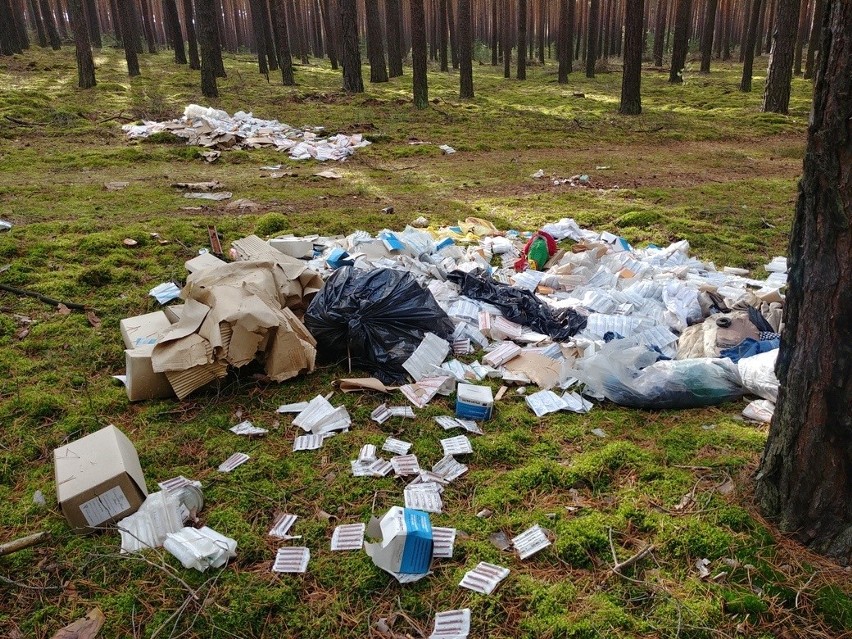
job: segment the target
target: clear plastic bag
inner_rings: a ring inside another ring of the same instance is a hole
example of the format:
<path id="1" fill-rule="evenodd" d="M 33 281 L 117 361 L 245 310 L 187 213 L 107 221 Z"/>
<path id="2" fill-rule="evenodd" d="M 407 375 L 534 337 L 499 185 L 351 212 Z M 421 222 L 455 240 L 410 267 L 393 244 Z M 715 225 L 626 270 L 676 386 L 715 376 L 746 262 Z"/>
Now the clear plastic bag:
<path id="1" fill-rule="evenodd" d="M 581 360 L 580 368 L 574 375 L 586 384 L 588 393 L 598 397 L 603 397 L 621 406 L 650 409 L 670 409 L 689 408 L 715 405 L 741 397 L 744 393 L 737 367 L 728 359 L 708 358 L 662 361 L 646 365 L 657 357 L 656 353 L 642 346 L 634 346 L 624 349 L 606 349 L 588 359 Z"/>

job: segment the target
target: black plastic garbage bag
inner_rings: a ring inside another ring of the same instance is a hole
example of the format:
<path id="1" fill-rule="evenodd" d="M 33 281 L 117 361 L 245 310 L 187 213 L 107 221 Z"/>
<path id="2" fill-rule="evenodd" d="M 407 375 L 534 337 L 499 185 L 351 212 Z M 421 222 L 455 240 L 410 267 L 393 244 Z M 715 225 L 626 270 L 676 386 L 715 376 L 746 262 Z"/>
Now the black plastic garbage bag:
<path id="1" fill-rule="evenodd" d="M 340 361 L 351 357 L 352 365 L 367 370 L 385 383 L 401 383 L 407 379 L 407 373 L 402 366 L 420 344 L 428 331 L 450 341 L 455 325 L 439 306 L 430 292 L 422 287 L 410 273 L 388 269 L 361 270 L 350 267 L 344 267 L 335 271 L 309 305 L 303 322 L 316 339 L 318 357 L 325 361 Z"/>
<path id="2" fill-rule="evenodd" d="M 455 271 L 447 275 L 448 280 L 460 286 L 462 295 L 492 304 L 501 310 L 505 318 L 518 324 L 531 327 L 536 331 L 549 336 L 556 341 L 564 341 L 586 327 L 587 318 L 573 309 L 564 309 L 558 312 L 553 311 L 530 292 L 493 281 L 477 272 L 471 274 L 460 271 Z"/>

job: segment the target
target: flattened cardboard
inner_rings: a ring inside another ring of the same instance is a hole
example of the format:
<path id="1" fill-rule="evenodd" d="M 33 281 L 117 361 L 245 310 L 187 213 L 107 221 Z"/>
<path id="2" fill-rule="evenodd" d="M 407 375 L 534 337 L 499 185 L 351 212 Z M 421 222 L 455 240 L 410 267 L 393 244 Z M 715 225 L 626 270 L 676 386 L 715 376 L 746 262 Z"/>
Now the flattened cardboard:
<path id="1" fill-rule="evenodd" d="M 146 345 L 152 345 L 157 343 L 163 333 L 171 328 L 171 323 L 163 310 L 123 319 L 120 322 L 120 331 L 126 348 L 131 349 Z"/>
<path id="2" fill-rule="evenodd" d="M 373 391 L 387 393 L 395 387 L 386 387 L 380 380 L 370 377 L 368 378 L 346 378 L 338 380 L 335 383 L 343 393 L 347 393 L 363 391 Z"/>
<path id="3" fill-rule="evenodd" d="M 185 267 L 191 274 L 206 269 L 215 268 L 223 265 L 227 263 L 216 257 L 211 253 L 205 252 L 185 262 Z"/>
<path id="4" fill-rule="evenodd" d="M 62 512 L 71 526 L 78 532 L 83 532 L 115 522 L 136 511 L 145 500 L 147 493 L 144 475 L 135 448 L 128 438 L 114 426 L 110 425 L 96 432 L 54 450 L 54 459 L 57 496 Z"/>
<path id="5" fill-rule="evenodd" d="M 543 389 L 551 389 L 559 383 L 562 370 L 562 360 L 554 359 L 541 354 L 524 352 L 503 364 L 504 368 L 512 372 L 522 372 L 534 383 Z"/>

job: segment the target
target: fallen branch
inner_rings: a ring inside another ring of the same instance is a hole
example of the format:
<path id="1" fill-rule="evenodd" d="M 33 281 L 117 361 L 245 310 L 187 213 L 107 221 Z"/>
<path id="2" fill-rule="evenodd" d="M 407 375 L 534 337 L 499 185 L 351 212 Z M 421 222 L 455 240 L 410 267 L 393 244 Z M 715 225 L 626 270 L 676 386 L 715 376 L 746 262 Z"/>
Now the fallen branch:
<path id="1" fill-rule="evenodd" d="M 6 114 L 5 119 L 15 124 L 22 126 L 26 126 L 30 127 L 35 126 L 39 126 L 35 123 L 27 122 L 13 117 Z"/>
<path id="2" fill-rule="evenodd" d="M 611 568 L 612 572 L 622 577 L 621 571 L 633 565 L 649 555 L 654 549 L 654 545 L 650 544 L 646 546 L 641 550 L 626 560 L 621 562 L 618 561 L 612 538 L 612 530 L 610 527 L 608 531 L 609 537 L 609 542 L 614 564 Z"/>
<path id="3" fill-rule="evenodd" d="M 14 553 L 46 541 L 51 534 L 47 532 L 39 532 L 34 534 L 5 543 L 0 544 L 0 556 L 3 556 Z"/>
<path id="4" fill-rule="evenodd" d="M 37 292 L 21 289 L 0 283 L 0 289 L 20 296 L 32 297 L 38 300 L 55 307 L 61 304 L 63 304 L 70 309 L 81 310 L 90 310 L 87 306 L 80 304 L 69 302 L 62 302 Z"/>

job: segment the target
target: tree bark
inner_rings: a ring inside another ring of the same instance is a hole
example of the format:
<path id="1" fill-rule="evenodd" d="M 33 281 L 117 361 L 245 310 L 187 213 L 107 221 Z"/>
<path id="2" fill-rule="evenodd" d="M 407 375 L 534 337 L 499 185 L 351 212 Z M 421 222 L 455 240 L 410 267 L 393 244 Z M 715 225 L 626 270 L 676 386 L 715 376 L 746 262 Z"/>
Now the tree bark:
<path id="1" fill-rule="evenodd" d="M 437 25 L 438 31 L 438 46 L 440 71 L 448 71 L 448 34 L 447 11 L 447 4 L 448 0 L 439 0 L 438 9 Z"/>
<path id="2" fill-rule="evenodd" d="M 518 0 L 518 48 L 517 71 L 517 79 L 522 80 L 526 80 L 527 44 L 527 19 L 528 13 L 527 0 Z"/>
<path id="3" fill-rule="evenodd" d="M 388 74 L 385 62 L 383 37 L 378 2 L 368 3 L 366 5 L 367 49 L 368 58 L 370 65 L 370 79 L 371 83 L 379 83 L 388 82 Z"/>
<path id="4" fill-rule="evenodd" d="M 357 18 L 357 6 L 355 0 L 340 0 L 342 27 L 343 51 L 342 59 L 343 73 L 343 89 L 350 93 L 359 93 L 364 91 L 361 68 L 361 64 Z"/>
<path id="5" fill-rule="evenodd" d="M 852 4 L 844 0 L 829 0 L 820 44 L 821 54 L 808 133 L 808 140 L 789 248 L 790 267 L 781 345 L 775 370 L 781 385 L 778 402 L 756 480 L 756 496 L 764 514 L 812 550 L 827 555 L 845 565 L 852 563 L 852 321 L 852 155 L 852 137 L 849 132 L 852 104 Z"/>
<path id="6" fill-rule="evenodd" d="M 141 5 L 134 4 L 135 13 L 137 13 L 140 17 L 149 54 L 153 54 L 157 53 L 157 48 L 155 34 L 155 29 L 153 23 L 153 16 L 149 2 L 149 0 L 140 0 Z M 94 0 L 90 1 L 94 4 Z"/>
<path id="7" fill-rule="evenodd" d="M 199 70 L 201 67 L 198 52 L 198 45 L 194 21 L 194 12 L 192 0 L 183 0 L 188 53 L 189 63 L 189 68 L 193 70 Z"/>
<path id="8" fill-rule="evenodd" d="M 176 0 L 163 0 L 163 5 L 164 15 L 169 31 L 170 41 L 174 49 L 175 61 L 178 64 L 186 64 L 187 60 L 185 52 L 183 39 Z"/>
<path id="9" fill-rule="evenodd" d="M 588 23 L 586 57 L 586 78 L 595 78 L 595 69 L 598 50 L 597 50 L 599 26 L 599 19 L 600 7 L 599 0 L 590 0 L 588 18 Z"/>
<path id="10" fill-rule="evenodd" d="M 338 70 L 338 47 L 337 36 L 338 34 L 334 27 L 333 16 L 329 4 L 329 0 L 320 0 L 319 4 L 322 14 L 322 20 L 325 37 L 326 51 L 330 61 L 332 70 Z"/>
<path id="11" fill-rule="evenodd" d="M 47 35 L 38 5 L 34 0 L 28 0 L 29 11 L 32 16 L 37 33 L 38 46 L 41 48 L 45 48 L 48 46 Z"/>
<path id="12" fill-rule="evenodd" d="M 270 6 L 276 39 L 276 49 L 278 57 L 278 63 L 282 76 L 282 82 L 284 86 L 291 86 L 295 85 L 293 69 L 286 18 L 286 10 L 284 4 L 285 0 L 271 0 Z"/>
<path id="13" fill-rule="evenodd" d="M 808 48 L 804 76 L 805 79 L 812 79 L 816 56 L 816 52 L 820 46 L 820 35 L 824 9 L 824 0 L 816 0 L 808 44 Z"/>
<path id="14" fill-rule="evenodd" d="M 710 73 L 710 67 L 712 55 L 713 42 L 715 29 L 718 0 L 708 0 L 705 9 L 704 21 L 701 40 L 701 51 L 702 57 L 701 62 L 700 73 L 706 74 Z"/>
<path id="15" fill-rule="evenodd" d="M 78 73 L 78 86 L 82 89 L 92 88 L 96 85 L 94 64 L 82 0 L 69 0 L 70 17 L 73 27 Z"/>
<path id="16" fill-rule="evenodd" d="M 780 0 L 777 5 L 777 11 L 775 19 L 775 33 L 764 94 L 763 111 L 786 114 L 788 111 L 791 89 L 792 72 L 797 33 L 799 15 L 801 0 Z"/>
<path id="17" fill-rule="evenodd" d="M 642 54 L 643 24 L 643 0 L 631 0 L 626 7 L 623 75 L 620 107 L 619 112 L 625 115 L 639 115 L 641 111 L 641 76 Z"/>
<path id="18" fill-rule="evenodd" d="M 133 0 L 118 0 L 118 4 L 122 29 L 125 55 L 128 71 L 128 75 L 132 77 L 140 75 L 140 71 L 136 47 L 135 44 L 139 39 L 136 29 L 137 26 L 132 4 Z"/>
<path id="19" fill-rule="evenodd" d="M 511 61 L 513 45 L 511 35 L 510 0 L 503 0 L 502 41 L 504 68 L 504 78 L 508 80 L 511 76 Z"/>
<path id="20" fill-rule="evenodd" d="M 663 58 L 665 39 L 665 30 L 667 19 L 666 13 L 669 0 L 658 0 L 657 7 L 655 31 L 654 32 L 654 46 L 653 53 L 655 66 L 661 67 L 663 63 Z"/>
<path id="21" fill-rule="evenodd" d="M 457 28 L 459 53 L 460 77 L 460 99 L 472 99 L 474 95 L 473 74 L 473 41 L 471 7 L 471 0 L 459 0 L 458 11 L 458 24 Z"/>
<path id="22" fill-rule="evenodd" d="M 279 70 L 278 58 L 276 49 L 276 45 L 273 36 L 271 25 L 271 21 L 269 9 L 269 5 L 267 0 L 260 0 L 260 6 L 262 21 L 263 31 L 267 60 L 267 65 L 270 71 L 275 71 Z"/>
<path id="23" fill-rule="evenodd" d="M 54 18 L 52 11 L 47 1 L 48 0 L 35 0 L 38 2 L 50 45 L 53 50 L 60 50 L 61 46 L 61 42 Z"/>
<path id="24" fill-rule="evenodd" d="M 447 12 L 450 52 L 450 61 L 453 69 L 458 69 L 459 65 L 459 61 L 456 22 L 454 11 L 453 0 L 448 0 Z"/>
<path id="25" fill-rule="evenodd" d="M 200 49 L 201 77 L 201 84 L 202 94 L 207 98 L 218 97 L 216 49 L 220 47 L 217 35 L 217 27 L 215 11 L 215 0 L 195 0 L 196 14 L 198 21 L 198 37 Z"/>
<path id="26" fill-rule="evenodd" d="M 428 107 L 427 62 L 427 50 L 425 17 L 423 4 L 423 0 L 410 0 L 411 27 L 413 78 L 413 100 L 416 108 L 423 109 Z"/>
<path id="27" fill-rule="evenodd" d="M 744 64 L 740 90 L 744 92 L 751 92 L 752 84 L 753 65 L 755 53 L 755 49 L 757 45 L 761 0 L 753 0 L 749 14 L 748 30 L 744 46 Z"/>
<path id="28" fill-rule="evenodd" d="M 688 51 L 688 45 L 690 33 L 692 0 L 678 0 L 675 27 L 669 82 L 677 84 L 683 84 L 683 72 Z"/>
<path id="29" fill-rule="evenodd" d="M 490 37 L 491 59 L 491 66 L 497 66 L 498 62 L 498 22 L 499 18 L 498 9 L 498 0 L 491 0 L 491 24 Z"/>
<path id="30" fill-rule="evenodd" d="M 388 64 L 389 78 L 398 77 L 403 75 L 403 52 L 400 16 L 400 0 L 385 0 L 385 27 L 388 46 Z"/>
<path id="31" fill-rule="evenodd" d="M 87 23 L 89 28 L 90 42 L 93 48 L 99 49 L 102 48 L 102 41 L 98 16 L 97 6 L 94 0 L 84 0 L 85 4 L 85 11 L 87 18 Z"/>
<path id="32" fill-rule="evenodd" d="M 570 16 L 569 0 L 559 0 L 559 23 L 557 47 L 558 67 L 558 84 L 567 84 L 570 70 L 573 46 L 572 45 L 572 28 Z"/>
<path id="33" fill-rule="evenodd" d="M 722 31 L 722 60 L 727 61 L 731 59 L 731 49 L 730 45 L 733 26 L 731 7 L 733 0 L 723 0 L 723 4 L 722 23 L 721 27 Z"/>
<path id="34" fill-rule="evenodd" d="M 263 0 L 250 0 L 249 5 L 251 14 L 253 43 L 257 57 L 259 73 L 268 77 L 269 70 L 267 62 L 266 49 L 266 44 L 264 36 L 261 11 Z"/>
<path id="35" fill-rule="evenodd" d="M 802 75 L 803 70 L 802 66 L 803 58 L 803 51 L 805 39 L 807 36 L 807 19 L 810 7 L 809 0 L 802 0 L 802 4 L 799 13 L 799 21 L 797 29 L 797 35 L 795 48 L 793 73 L 797 76 Z"/>

